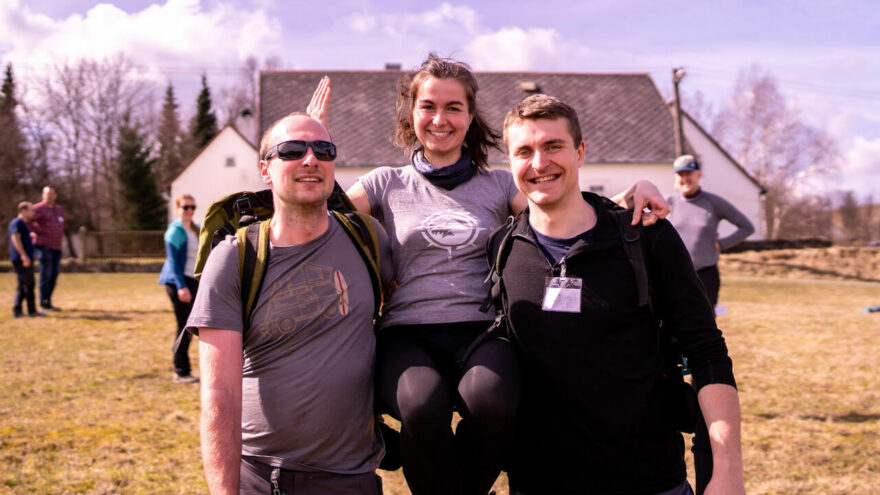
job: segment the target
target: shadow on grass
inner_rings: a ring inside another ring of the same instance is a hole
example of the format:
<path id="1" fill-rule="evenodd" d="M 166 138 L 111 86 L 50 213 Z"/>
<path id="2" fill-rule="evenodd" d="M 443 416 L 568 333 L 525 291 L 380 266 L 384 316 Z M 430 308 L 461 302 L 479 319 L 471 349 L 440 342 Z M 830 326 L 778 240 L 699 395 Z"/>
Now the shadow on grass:
<path id="1" fill-rule="evenodd" d="M 838 272 L 839 271 L 821 269 L 805 265 L 786 263 L 760 261 L 742 260 L 730 260 L 734 263 L 745 265 L 750 265 L 768 267 L 779 267 L 793 270 L 797 270 L 815 275 L 821 275 L 837 277 L 846 280 L 868 282 L 880 282 L 880 279 L 876 278 L 867 277 Z"/>
<path id="2" fill-rule="evenodd" d="M 156 314 L 165 314 L 170 312 L 166 310 L 125 310 L 121 311 L 101 310 L 72 310 L 63 312 L 54 312 L 50 315 L 53 319 L 66 320 L 80 319 L 94 321 L 129 321 L 143 318 L 143 315 Z"/>
<path id="3" fill-rule="evenodd" d="M 875 421 L 880 420 L 880 413 L 870 413 L 866 414 L 854 412 L 850 412 L 845 414 L 836 416 L 832 415 L 801 415 L 799 418 L 803 420 L 808 420 L 822 422 L 860 423 Z M 762 419 L 770 420 L 778 418 L 785 415 L 774 413 L 762 413 L 755 415 Z"/>

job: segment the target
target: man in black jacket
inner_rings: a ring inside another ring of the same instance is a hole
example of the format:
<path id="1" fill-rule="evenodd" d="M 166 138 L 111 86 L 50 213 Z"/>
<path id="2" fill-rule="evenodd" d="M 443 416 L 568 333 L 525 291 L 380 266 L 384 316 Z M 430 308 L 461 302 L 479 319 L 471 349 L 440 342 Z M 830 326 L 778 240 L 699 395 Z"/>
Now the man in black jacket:
<path id="1" fill-rule="evenodd" d="M 663 330 L 676 339 L 693 372 L 701 407 L 709 428 L 715 467 L 705 494 L 744 494 L 739 403 L 726 346 L 682 241 L 666 220 L 645 229 L 645 258 L 653 289 L 652 305 L 640 305 L 637 284 L 615 221 L 598 196 L 579 191 L 578 172 L 585 150 L 576 113 L 569 106 L 547 95 L 533 95 L 512 108 L 504 122 L 504 138 L 516 186 L 526 195 L 530 207 L 515 221 L 503 272 L 504 299 L 511 335 L 524 356 L 523 391 L 516 442 L 508 468 L 512 494 L 691 494 L 686 480 L 682 438 L 664 411 L 663 354 L 657 319 L 663 319 Z"/>

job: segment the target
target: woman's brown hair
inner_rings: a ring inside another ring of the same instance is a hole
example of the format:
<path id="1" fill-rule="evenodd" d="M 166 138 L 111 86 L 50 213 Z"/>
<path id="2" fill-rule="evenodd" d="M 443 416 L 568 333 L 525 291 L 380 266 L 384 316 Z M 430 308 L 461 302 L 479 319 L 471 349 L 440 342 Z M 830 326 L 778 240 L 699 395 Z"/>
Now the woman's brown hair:
<path id="1" fill-rule="evenodd" d="M 397 121 L 393 142 L 396 146 L 405 150 L 409 156 L 418 145 L 413 122 L 413 108 L 422 84 L 429 78 L 444 79 L 453 79 L 461 83 L 465 90 L 469 112 L 473 119 L 466 133 L 463 145 L 467 148 L 475 166 L 479 168 L 488 168 L 488 153 L 490 146 L 501 150 L 499 143 L 501 135 L 491 128 L 477 109 L 476 100 L 478 85 L 476 78 L 468 65 L 450 58 L 442 58 L 432 52 L 421 65 L 419 69 L 404 76 L 398 82 L 398 93 L 396 105 Z"/>

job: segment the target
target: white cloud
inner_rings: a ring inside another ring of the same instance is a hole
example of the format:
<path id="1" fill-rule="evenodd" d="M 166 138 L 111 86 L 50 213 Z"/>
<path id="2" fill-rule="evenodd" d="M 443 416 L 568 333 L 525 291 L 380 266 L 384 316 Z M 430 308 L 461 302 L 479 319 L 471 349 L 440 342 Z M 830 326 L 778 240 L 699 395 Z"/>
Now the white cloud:
<path id="1" fill-rule="evenodd" d="M 480 35 L 466 46 L 465 50 L 474 67 L 479 70 L 527 70 L 555 68 L 560 60 L 564 59 L 568 51 L 562 41 L 561 35 L 553 29 L 534 28 L 506 27 L 494 32 Z"/>
<path id="2" fill-rule="evenodd" d="M 455 6 L 444 2 L 432 10 L 414 13 L 390 14 L 374 14 L 363 12 L 346 16 L 341 19 L 341 25 L 357 34 L 378 34 L 399 40 L 404 39 L 409 43 L 412 38 L 431 38 L 442 32 L 444 37 L 455 39 L 476 34 L 480 29 L 479 16 L 473 8 L 466 6 Z"/>
<path id="3" fill-rule="evenodd" d="M 100 59 L 120 53 L 125 54 L 157 79 L 164 80 L 158 73 L 193 72 L 220 67 L 237 68 L 246 56 L 279 53 L 279 38 L 273 34 L 280 29 L 278 21 L 269 19 L 263 8 L 246 10 L 227 3 L 220 3 L 208 10 L 203 9 L 198 0 L 167 0 L 163 5 L 152 5 L 138 12 L 128 13 L 110 4 L 98 4 L 83 15 L 74 15 L 58 20 L 32 12 L 18 0 L 9 0 L 0 7 L 0 46 L 6 49 L 4 59 L 13 63 L 19 73 L 40 73 L 57 62 L 86 58 Z"/>

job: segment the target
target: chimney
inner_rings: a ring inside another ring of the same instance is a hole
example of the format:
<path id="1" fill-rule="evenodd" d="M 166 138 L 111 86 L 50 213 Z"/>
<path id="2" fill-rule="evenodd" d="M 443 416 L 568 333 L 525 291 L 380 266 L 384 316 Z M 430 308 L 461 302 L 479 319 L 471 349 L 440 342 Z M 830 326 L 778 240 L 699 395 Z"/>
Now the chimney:
<path id="1" fill-rule="evenodd" d="M 535 81 L 520 81 L 519 86 L 521 90 L 527 93 L 534 94 L 541 92 L 540 88 Z"/>

